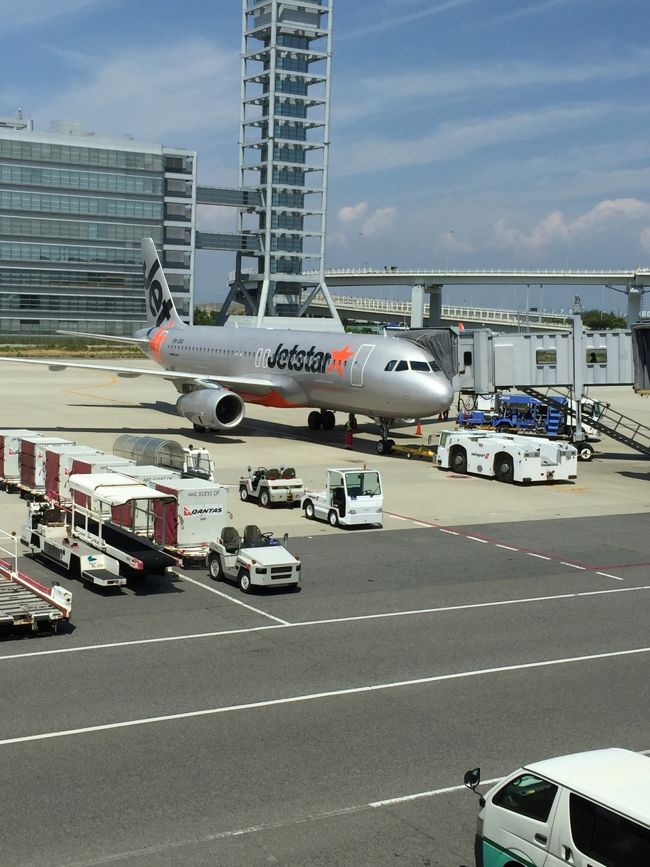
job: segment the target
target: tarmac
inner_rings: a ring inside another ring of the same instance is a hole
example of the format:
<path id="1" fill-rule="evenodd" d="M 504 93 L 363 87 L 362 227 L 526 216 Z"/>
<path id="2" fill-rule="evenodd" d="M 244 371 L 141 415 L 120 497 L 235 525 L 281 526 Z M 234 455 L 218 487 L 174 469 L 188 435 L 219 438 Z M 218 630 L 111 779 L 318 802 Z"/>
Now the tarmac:
<path id="1" fill-rule="evenodd" d="M 213 582 L 203 568 L 181 571 L 175 578 L 146 580 L 117 591 L 97 591 L 26 557 L 20 567 L 45 583 L 58 580 L 73 591 L 73 622 L 57 635 L 0 640 L 3 699 L 0 711 L 2 769 L 0 844 L 3 867 L 126 865 L 471 865 L 478 799 L 461 786 L 464 770 L 481 764 L 483 780 L 498 779 L 529 760 L 610 745 L 648 751 L 650 539 L 648 532 L 649 460 L 605 439 L 592 463 L 579 463 L 577 482 L 523 487 L 438 471 L 431 462 L 375 454 L 376 428 L 362 420 L 351 451 L 343 449 L 343 428 L 315 434 L 306 429 L 306 411 L 249 407 L 246 422 L 231 435 L 198 435 L 174 411 L 175 392 L 169 383 L 72 370 L 56 374 L 36 365 L 5 364 L 2 369 L 0 427 L 27 427 L 109 450 L 121 432 L 149 434 L 209 446 L 220 482 L 231 485 L 230 506 L 234 526 L 254 523 L 289 537 L 289 548 L 304 560 L 301 594 L 267 591 L 244 597 L 234 585 Z M 384 483 L 385 528 L 348 531 L 305 520 L 298 509 L 264 509 L 238 500 L 237 481 L 248 465 L 293 466 L 309 487 L 318 488 L 328 467 L 365 465 L 379 469 Z M 590 391 L 636 419 L 650 425 L 650 404 L 625 387 Z M 15 495 L 0 493 L 0 529 L 20 529 L 26 504 Z M 423 419 L 423 440 L 454 423 Z M 395 430 L 395 441 L 415 441 L 413 426 Z"/>

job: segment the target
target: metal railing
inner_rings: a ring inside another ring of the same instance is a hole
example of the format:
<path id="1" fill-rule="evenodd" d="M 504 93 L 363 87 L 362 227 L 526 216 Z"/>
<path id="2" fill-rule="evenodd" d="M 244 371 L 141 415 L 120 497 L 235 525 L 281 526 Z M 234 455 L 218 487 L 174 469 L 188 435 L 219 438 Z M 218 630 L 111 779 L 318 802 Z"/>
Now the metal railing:
<path id="1" fill-rule="evenodd" d="M 507 310 L 463 305 L 442 305 L 442 317 L 446 319 L 498 323 L 512 325 L 548 325 L 558 329 L 570 329 L 571 318 L 560 312 Z M 411 302 L 406 300 L 372 298 L 363 296 L 349 296 L 333 294 L 332 299 L 337 309 L 364 312 L 377 312 L 400 317 L 411 317 Z M 325 302 L 321 295 L 312 300 L 310 306 L 325 307 Z M 429 304 L 424 304 L 424 317 L 429 315 Z"/>

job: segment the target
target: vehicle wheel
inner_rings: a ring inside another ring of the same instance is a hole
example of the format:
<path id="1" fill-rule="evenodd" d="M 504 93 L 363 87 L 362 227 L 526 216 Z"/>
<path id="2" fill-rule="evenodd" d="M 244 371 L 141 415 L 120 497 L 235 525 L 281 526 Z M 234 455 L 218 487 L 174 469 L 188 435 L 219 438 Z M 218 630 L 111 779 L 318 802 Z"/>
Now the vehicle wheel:
<path id="1" fill-rule="evenodd" d="M 496 430 L 502 433 L 507 433 L 511 431 L 512 431 L 512 427 L 509 423 L 505 422 L 501 422 L 496 426 Z"/>
<path id="2" fill-rule="evenodd" d="M 210 554 L 208 557 L 208 566 L 210 577 L 217 581 L 221 581 L 223 579 L 223 575 L 220 558 L 214 554 Z"/>
<path id="3" fill-rule="evenodd" d="M 311 411 L 308 416 L 308 426 L 310 430 L 315 431 L 320 430 L 322 426 L 322 422 L 321 413 L 317 411 Z"/>
<path id="4" fill-rule="evenodd" d="M 304 505 L 304 513 L 306 518 L 312 520 L 314 519 L 315 515 L 313 503 L 311 501 L 307 501 Z"/>
<path id="5" fill-rule="evenodd" d="M 324 430 L 333 430 L 336 424 L 336 420 L 334 412 L 330 411 L 325 411 L 322 418 L 322 426 Z"/>
<path id="6" fill-rule="evenodd" d="M 194 431 L 198 433 L 205 433 L 207 429 L 206 428 L 205 426 L 199 425 L 195 423 L 193 426 Z"/>
<path id="7" fill-rule="evenodd" d="M 461 473 L 467 473 L 467 455 L 465 449 L 461 447 L 455 447 L 452 451 L 450 459 L 450 467 L 454 472 Z"/>
<path id="8" fill-rule="evenodd" d="M 302 588 L 298 583 L 296 583 L 292 585 L 289 585 L 289 591 L 293 593 L 297 593 L 301 592 Z"/>
<path id="9" fill-rule="evenodd" d="M 339 519 L 338 515 L 336 511 L 332 509 L 328 515 L 328 520 L 329 524 L 333 527 L 339 527 Z"/>
<path id="10" fill-rule="evenodd" d="M 243 593 L 250 593 L 252 589 L 252 586 L 249 572 L 245 569 L 240 569 L 238 577 L 238 585 L 240 589 Z"/>
<path id="11" fill-rule="evenodd" d="M 388 439 L 384 440 L 377 441 L 376 450 L 379 455 L 390 454 L 395 444 L 393 440 Z"/>
<path id="12" fill-rule="evenodd" d="M 239 488 L 239 493 L 241 501 L 246 502 L 249 498 L 247 487 L 243 486 Z"/>
<path id="13" fill-rule="evenodd" d="M 499 482 L 509 483 L 513 481 L 514 475 L 514 467 L 512 458 L 508 455 L 502 454 L 503 455 L 498 455 L 495 461 L 495 476 Z"/>
<path id="14" fill-rule="evenodd" d="M 260 494 L 259 501 L 261 506 L 265 508 L 269 508 L 271 504 L 270 495 L 268 490 L 262 490 Z"/>
<path id="15" fill-rule="evenodd" d="M 578 451 L 578 460 L 582 461 L 587 462 L 592 460 L 594 454 L 594 450 L 590 444 L 583 442 L 578 443 L 574 443 L 574 445 Z"/>

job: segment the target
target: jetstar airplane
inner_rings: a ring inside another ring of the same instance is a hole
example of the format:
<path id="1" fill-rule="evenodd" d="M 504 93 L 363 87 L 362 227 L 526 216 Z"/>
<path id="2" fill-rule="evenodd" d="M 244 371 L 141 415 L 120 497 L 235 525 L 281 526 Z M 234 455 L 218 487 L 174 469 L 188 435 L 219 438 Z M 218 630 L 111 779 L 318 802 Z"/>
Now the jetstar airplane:
<path id="1" fill-rule="evenodd" d="M 311 407 L 307 422 L 310 430 L 331 429 L 335 426 L 334 410 L 366 415 L 378 421 L 382 434 L 376 450 L 380 453 L 389 452 L 394 444 L 389 438 L 390 424 L 397 419 L 429 417 L 449 408 L 453 397 L 451 385 L 429 353 L 403 338 L 247 327 L 186 326 L 177 313 L 154 243 L 149 237 L 142 240 L 148 328 L 138 331 L 132 338 L 76 333 L 80 335 L 135 344 L 162 369 L 125 368 L 94 364 L 1 358 L 6 361 L 48 365 L 52 369 L 77 368 L 109 371 L 124 377 L 144 375 L 161 377 L 172 382 L 180 394 L 175 406 L 179 415 L 191 421 L 196 431 L 216 430 L 227 431 L 236 428 L 245 416 L 245 402 L 283 408 Z"/>

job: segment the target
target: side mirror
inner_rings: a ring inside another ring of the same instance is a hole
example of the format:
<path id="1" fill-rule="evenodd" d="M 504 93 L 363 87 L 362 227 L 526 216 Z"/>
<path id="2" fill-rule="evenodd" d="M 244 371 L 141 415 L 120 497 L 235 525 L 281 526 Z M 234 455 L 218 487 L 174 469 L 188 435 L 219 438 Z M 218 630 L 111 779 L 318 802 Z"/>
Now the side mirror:
<path id="1" fill-rule="evenodd" d="M 480 783 L 480 779 L 481 775 L 480 767 L 478 767 L 473 769 L 466 772 L 464 776 L 464 785 L 474 791 Z"/>
<path id="2" fill-rule="evenodd" d="M 288 532 L 285 532 L 283 536 L 283 546 L 287 547 L 289 536 Z"/>
<path id="3" fill-rule="evenodd" d="M 250 473 L 252 468 L 249 464 L 246 470 Z"/>

